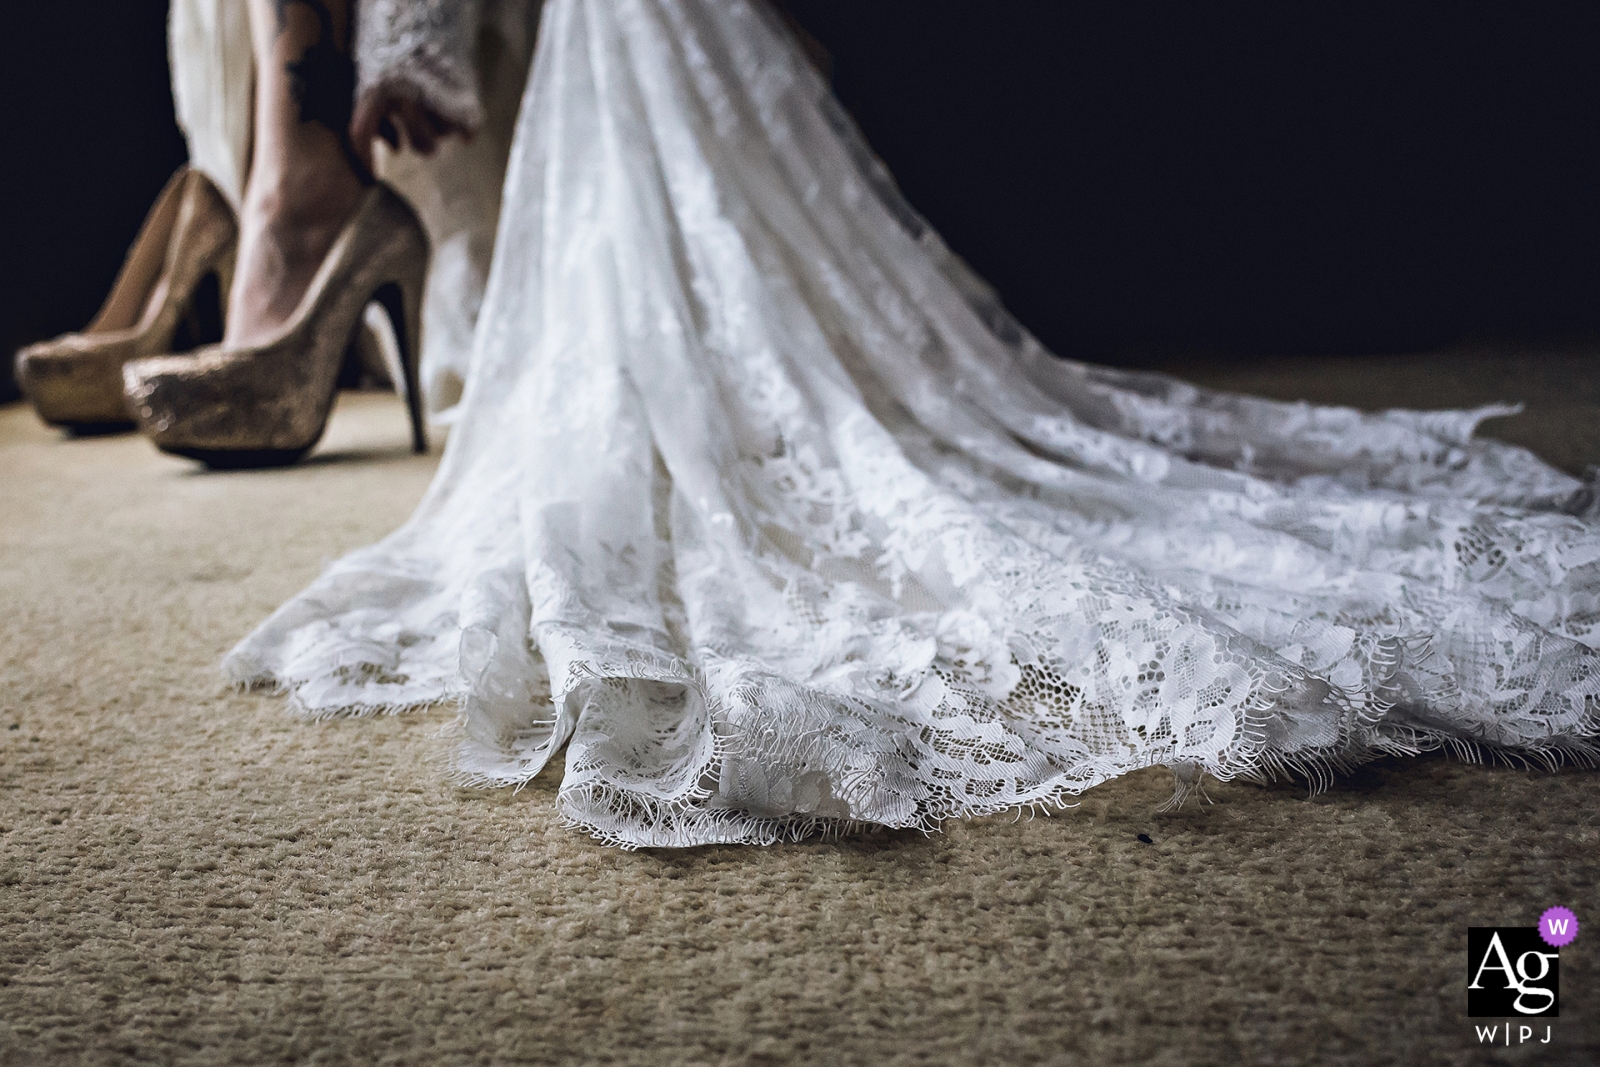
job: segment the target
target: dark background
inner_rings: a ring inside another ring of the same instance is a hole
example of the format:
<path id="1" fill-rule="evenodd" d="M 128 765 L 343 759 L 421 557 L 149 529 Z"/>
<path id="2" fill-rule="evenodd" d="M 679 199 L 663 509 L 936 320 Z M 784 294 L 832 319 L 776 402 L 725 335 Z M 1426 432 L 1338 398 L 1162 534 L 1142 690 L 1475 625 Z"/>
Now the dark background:
<path id="1" fill-rule="evenodd" d="M 1494 337 L 1532 342 L 1600 336 L 1600 207 L 1596 203 L 1600 126 L 1600 4 L 1394 5 L 1371 11 L 1303 5 L 1077 4 L 1025 0 L 789 0 L 792 13 L 833 52 L 837 90 L 915 204 L 1046 344 L 1062 354 L 1125 363 L 1158 363 L 1178 352 L 1213 359 L 1308 353 L 1384 354 Z M 10 4 L 0 45 L 0 85 L 7 108 L 0 340 L 6 347 L 80 326 L 94 313 L 155 193 L 184 155 L 172 117 L 165 59 L 165 0 Z"/>

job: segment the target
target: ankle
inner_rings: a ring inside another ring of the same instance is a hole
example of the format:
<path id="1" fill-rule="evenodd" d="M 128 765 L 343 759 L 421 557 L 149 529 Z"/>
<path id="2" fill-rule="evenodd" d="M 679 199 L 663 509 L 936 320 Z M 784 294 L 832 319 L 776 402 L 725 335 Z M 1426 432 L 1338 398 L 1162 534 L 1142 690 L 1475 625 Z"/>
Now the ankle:
<path id="1" fill-rule="evenodd" d="M 363 188 L 354 176 L 318 175 L 302 173 L 260 182 L 252 181 L 246 192 L 244 210 L 248 219 L 275 229 L 304 227 L 319 228 L 324 225 L 341 223 L 348 218 L 363 193 Z"/>
<path id="2" fill-rule="evenodd" d="M 293 165 L 276 165 L 264 160 L 253 170 L 246 190 L 244 207 L 246 215 L 274 226 L 317 226 L 329 223 L 342 223 L 351 213 L 366 188 L 348 161 L 335 150 L 292 155 Z"/>

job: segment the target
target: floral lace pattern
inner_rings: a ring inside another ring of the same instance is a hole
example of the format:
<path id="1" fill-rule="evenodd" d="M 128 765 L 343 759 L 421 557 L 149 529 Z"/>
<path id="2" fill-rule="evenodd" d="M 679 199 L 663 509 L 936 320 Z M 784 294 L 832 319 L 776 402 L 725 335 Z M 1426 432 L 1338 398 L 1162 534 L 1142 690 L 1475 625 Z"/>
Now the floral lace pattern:
<path id="1" fill-rule="evenodd" d="M 387 540 L 344 558 L 241 643 L 226 664 L 235 680 L 287 687 L 304 713 L 328 715 L 461 701 L 458 774 L 477 783 L 523 783 L 566 746 L 563 816 L 603 840 L 628 847 L 774 841 L 853 821 L 910 827 L 1022 805 L 1054 804 L 1138 766 L 1172 766 L 1180 799 L 1203 779 L 1334 770 L 1380 753 L 1494 749 L 1548 762 L 1590 755 L 1600 720 L 1600 537 L 1588 489 L 1518 449 L 1472 436 L 1485 411 L 1365 413 L 1212 393 L 1170 379 L 1087 366 L 1045 353 L 909 207 L 775 18 L 750 0 L 549 0 L 523 108 L 459 421 L 431 490 L 411 520 Z"/>
<path id="2" fill-rule="evenodd" d="M 474 60 L 484 0 L 361 0 L 357 8 L 357 57 L 362 91 L 388 82 L 427 102 L 434 111 L 472 130 L 482 123 L 482 107 L 478 97 L 477 72 Z"/>

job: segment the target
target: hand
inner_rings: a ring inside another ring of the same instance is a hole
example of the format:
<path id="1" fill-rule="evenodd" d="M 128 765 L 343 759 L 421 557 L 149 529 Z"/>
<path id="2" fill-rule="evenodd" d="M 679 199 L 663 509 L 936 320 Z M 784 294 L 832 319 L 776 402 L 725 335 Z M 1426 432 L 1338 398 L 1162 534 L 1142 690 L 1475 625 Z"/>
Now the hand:
<path id="1" fill-rule="evenodd" d="M 380 137 L 394 149 L 400 149 L 402 138 L 409 147 L 423 156 L 432 155 L 441 139 L 455 134 L 469 140 L 474 130 L 427 107 L 419 91 L 403 83 L 387 82 L 365 89 L 357 100 L 350 123 L 351 143 L 358 157 L 370 173 L 373 168 L 374 140 Z"/>

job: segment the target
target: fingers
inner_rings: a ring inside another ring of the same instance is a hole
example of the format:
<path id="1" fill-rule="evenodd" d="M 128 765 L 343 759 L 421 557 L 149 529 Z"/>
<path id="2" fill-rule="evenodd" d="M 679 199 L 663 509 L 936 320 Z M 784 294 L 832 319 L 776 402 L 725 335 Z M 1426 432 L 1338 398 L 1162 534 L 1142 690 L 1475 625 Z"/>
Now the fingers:
<path id="1" fill-rule="evenodd" d="M 426 156 L 436 151 L 439 142 L 449 137 L 459 137 L 466 141 L 471 139 L 473 130 L 434 111 L 418 100 L 410 100 L 405 103 L 400 110 L 408 144 L 417 152 Z"/>
<path id="2" fill-rule="evenodd" d="M 411 99 L 401 103 L 398 113 L 401 124 L 405 131 L 407 141 L 411 148 L 423 156 L 429 156 L 434 153 L 440 136 L 433 121 L 432 113 L 417 100 Z"/>
<path id="3" fill-rule="evenodd" d="M 432 155 L 442 140 L 453 135 L 471 140 L 472 130 L 428 108 L 417 93 L 405 91 L 405 87 L 382 85 L 363 92 L 357 102 L 350 125 L 350 136 L 359 158 L 371 169 L 374 139 L 381 137 L 392 149 L 399 150 L 402 142 L 421 155 Z"/>
<path id="4" fill-rule="evenodd" d="M 357 100 L 351 119 L 349 129 L 350 142 L 357 157 L 370 174 L 373 169 L 373 142 L 376 136 L 382 136 L 386 125 L 393 134 L 393 127 L 388 122 L 382 102 L 375 92 L 363 92 Z"/>

